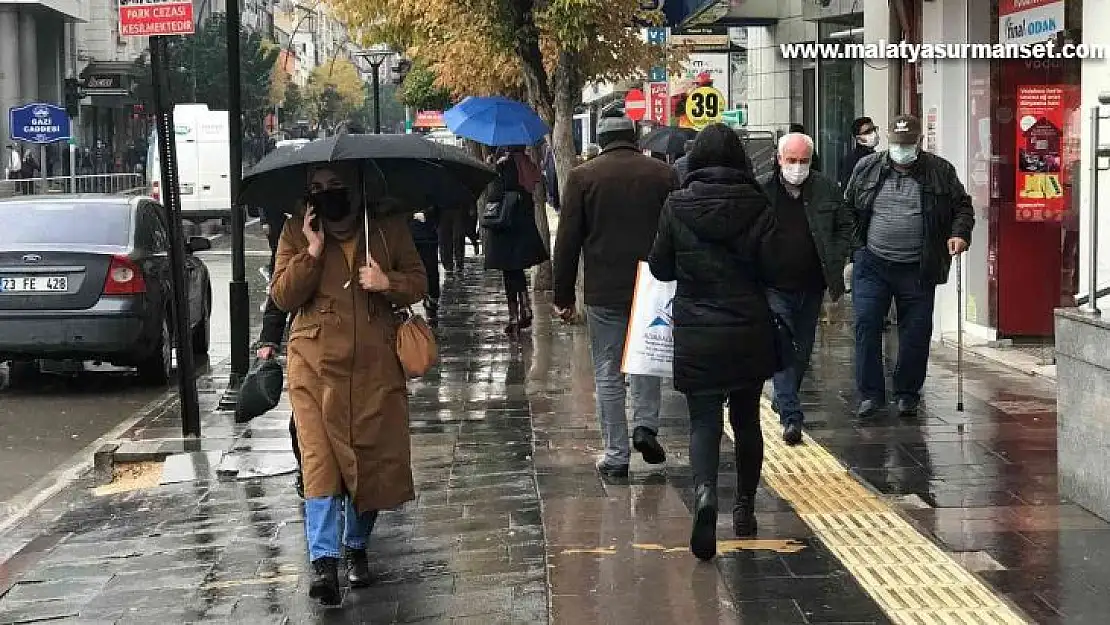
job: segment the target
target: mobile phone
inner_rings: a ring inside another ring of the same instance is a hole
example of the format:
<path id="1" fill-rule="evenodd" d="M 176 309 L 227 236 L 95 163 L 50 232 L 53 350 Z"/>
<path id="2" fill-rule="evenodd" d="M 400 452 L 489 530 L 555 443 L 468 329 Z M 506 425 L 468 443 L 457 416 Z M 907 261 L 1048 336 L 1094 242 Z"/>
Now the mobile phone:
<path id="1" fill-rule="evenodd" d="M 319 232 L 320 230 L 319 215 L 314 214 L 310 222 L 310 228 L 314 231 Z M 304 200 L 304 204 L 306 208 L 311 205 L 311 198 L 307 195 Z"/>

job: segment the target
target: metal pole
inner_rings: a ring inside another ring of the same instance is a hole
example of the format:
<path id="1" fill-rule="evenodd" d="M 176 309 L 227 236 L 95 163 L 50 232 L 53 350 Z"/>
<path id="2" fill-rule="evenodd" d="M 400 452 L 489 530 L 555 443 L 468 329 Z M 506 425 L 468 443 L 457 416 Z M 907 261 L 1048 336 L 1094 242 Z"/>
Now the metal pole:
<path id="1" fill-rule="evenodd" d="M 231 384 L 237 387 L 248 371 L 249 363 L 250 306 L 245 267 L 245 216 L 243 208 L 238 199 L 242 180 L 242 120 L 240 48 L 240 0 L 229 0 L 227 4 L 227 35 L 229 94 L 230 162 L 231 225 L 232 235 L 232 279 L 229 285 L 229 302 L 231 345 Z"/>
<path id="2" fill-rule="evenodd" d="M 958 335 L 957 340 L 957 404 L 956 408 L 957 412 L 963 412 L 964 408 L 963 351 L 963 331 L 964 319 L 963 296 L 963 275 L 962 264 L 963 254 L 958 254 L 956 260 L 957 313 L 958 311 L 957 324 Z"/>
<path id="3" fill-rule="evenodd" d="M 164 74 L 167 70 L 165 66 L 165 36 L 150 37 L 152 80 L 160 156 L 164 203 L 168 216 L 168 228 L 171 241 L 170 255 L 174 310 L 173 319 L 175 330 L 178 377 L 182 416 L 182 432 L 185 437 L 200 437 L 201 429 L 189 319 L 189 302 L 185 272 L 186 253 L 183 232 L 173 116 L 173 105 L 167 96 L 167 87 Z"/>
<path id="4" fill-rule="evenodd" d="M 69 184 L 69 193 L 77 193 L 77 146 L 72 143 L 69 146 L 69 163 L 70 167 Z"/>
<path id="5" fill-rule="evenodd" d="M 373 71 L 373 76 L 372 80 L 373 87 L 374 109 L 375 133 L 382 134 L 380 103 L 380 69 L 382 62 L 372 63 Z"/>
<path id="6" fill-rule="evenodd" d="M 1101 315 L 1098 305 L 1098 289 L 1097 274 L 1099 226 L 1098 220 L 1100 137 L 1101 105 L 1095 105 L 1091 110 L 1091 133 L 1092 139 L 1090 177 L 1090 192 L 1088 206 L 1090 215 L 1088 227 L 1088 235 L 1089 239 L 1088 252 L 1089 263 L 1088 268 L 1088 304 L 1083 308 L 1083 312 L 1096 316 Z"/>

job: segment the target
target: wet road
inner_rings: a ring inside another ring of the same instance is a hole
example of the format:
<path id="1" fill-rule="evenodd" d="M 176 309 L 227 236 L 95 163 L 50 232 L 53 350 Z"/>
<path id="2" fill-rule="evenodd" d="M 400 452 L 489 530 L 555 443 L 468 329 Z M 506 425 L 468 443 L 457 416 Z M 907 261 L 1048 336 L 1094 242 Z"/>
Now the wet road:
<path id="1" fill-rule="evenodd" d="M 0 375 L 0 510 L 14 504 L 13 499 L 90 445 L 173 388 L 143 388 L 129 371 L 103 367 L 75 375 L 46 375 L 24 388 L 6 388 L 6 368 Z M 212 251 L 201 255 L 210 269 L 214 300 L 210 360 L 218 363 L 229 354 L 229 334 L 227 310 L 227 283 L 231 276 L 230 237 L 216 238 Z M 257 269 L 268 261 L 268 246 L 259 226 L 248 228 L 247 246 L 248 252 L 247 263 L 248 277 L 255 293 L 262 279 Z M 197 365 L 207 368 L 206 361 Z"/>

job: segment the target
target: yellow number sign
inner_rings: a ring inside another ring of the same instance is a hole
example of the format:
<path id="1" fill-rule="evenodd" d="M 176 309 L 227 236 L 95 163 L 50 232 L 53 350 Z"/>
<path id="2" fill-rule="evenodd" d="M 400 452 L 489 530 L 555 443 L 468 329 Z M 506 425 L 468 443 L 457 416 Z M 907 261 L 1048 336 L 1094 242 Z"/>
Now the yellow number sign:
<path id="1" fill-rule="evenodd" d="M 711 124 L 720 122 L 723 118 L 723 114 L 726 108 L 726 102 L 722 92 L 712 87 L 701 87 L 691 92 L 687 96 L 685 108 L 686 114 L 692 125 L 699 130 Z"/>

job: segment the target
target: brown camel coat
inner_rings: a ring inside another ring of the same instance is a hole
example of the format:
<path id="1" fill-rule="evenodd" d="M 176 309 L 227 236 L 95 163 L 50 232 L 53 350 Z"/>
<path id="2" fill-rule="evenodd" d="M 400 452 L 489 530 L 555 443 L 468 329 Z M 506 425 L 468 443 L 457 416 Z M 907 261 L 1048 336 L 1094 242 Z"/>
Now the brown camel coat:
<path id="1" fill-rule="evenodd" d="M 391 305 L 409 305 L 425 297 L 426 273 L 404 217 L 379 218 L 372 221 L 370 253 L 388 275 L 392 290 L 383 294 L 370 294 L 359 287 L 358 268 L 365 264 L 365 240 L 360 234 L 353 268 L 349 268 L 341 243 L 329 237 L 319 260 L 308 255 L 302 217 L 289 218 L 280 239 L 271 290 L 276 306 L 295 315 L 288 343 L 288 392 L 294 412 L 301 451 L 306 498 L 352 493 L 357 511 L 389 509 L 415 498 L 410 462 L 407 383 L 395 350 L 396 327 Z"/>

